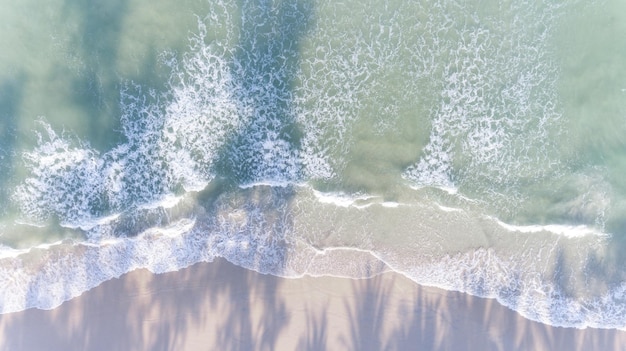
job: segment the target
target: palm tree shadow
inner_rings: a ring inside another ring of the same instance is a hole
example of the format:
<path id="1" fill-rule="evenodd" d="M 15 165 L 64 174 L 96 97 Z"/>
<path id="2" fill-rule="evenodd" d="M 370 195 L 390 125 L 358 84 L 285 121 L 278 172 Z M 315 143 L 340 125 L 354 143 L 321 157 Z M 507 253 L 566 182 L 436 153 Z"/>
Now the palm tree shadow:
<path id="1" fill-rule="evenodd" d="M 305 334 L 300 339 L 297 348 L 298 350 L 317 351 L 327 350 L 327 336 L 328 332 L 327 327 L 327 321 L 328 317 L 327 312 L 327 306 L 316 313 L 315 314 L 314 309 L 307 310 L 307 317 Z"/>
<path id="2" fill-rule="evenodd" d="M 350 323 L 350 333 L 349 338 L 340 337 L 340 341 L 345 345 L 346 349 L 355 350 L 382 350 L 384 345 L 384 338 L 383 329 L 385 318 L 387 314 L 386 298 L 392 283 L 386 286 L 382 283 L 385 281 L 378 276 L 373 278 L 366 279 L 353 282 L 353 295 L 357 297 L 353 307 L 348 300 L 344 304 Z"/>
<path id="3" fill-rule="evenodd" d="M 233 258 L 256 264 L 267 261 L 273 262 L 268 266 L 261 266 L 260 270 L 280 274 L 288 258 L 285 239 L 294 225 L 290 220 L 291 205 L 295 192 L 292 186 L 280 187 L 255 186 L 245 189 L 239 187 L 250 183 L 268 181 L 294 181 L 299 174 L 297 158 L 300 136 L 300 132 L 292 110 L 293 86 L 298 69 L 300 41 L 312 23 L 312 3 L 307 0 L 294 2 L 280 1 L 258 3 L 243 0 L 239 3 L 243 20 L 240 39 L 232 64 L 242 113 L 249 114 L 245 124 L 230 137 L 219 154 L 217 170 L 219 189 L 211 189 L 199 195 L 195 210 L 203 214 L 193 230 L 205 236 L 223 234 L 226 240 L 217 244 L 229 245 L 228 239 L 237 239 L 237 235 L 245 235 L 252 242 L 253 236 L 259 234 L 268 235 L 257 245 L 244 245 L 227 252 Z M 102 321 L 114 321 L 115 325 L 106 325 L 94 318 L 95 309 L 85 309 L 81 319 L 87 323 L 79 335 L 54 334 L 65 327 L 54 320 L 47 321 L 54 326 L 48 336 L 54 342 L 67 343 L 78 340 L 88 346 L 92 342 L 104 343 L 99 329 L 113 329 L 121 336 L 114 346 L 142 349 L 172 349 L 181 344 L 180 335 L 193 323 L 203 324 L 210 317 L 201 306 L 206 302 L 216 304 L 214 297 L 220 295 L 239 296 L 238 303 L 222 308 L 224 322 L 213 332 L 220 350 L 272 350 L 276 348 L 278 337 L 289 321 L 285 303 L 276 293 L 280 280 L 274 277 L 264 277 L 257 279 L 257 275 L 226 262 L 217 261 L 217 271 L 236 271 L 235 278 L 217 281 L 218 274 L 206 273 L 199 279 L 206 282 L 206 294 L 200 299 L 181 300 L 175 293 L 145 298 L 150 302 L 141 306 L 127 306 L 128 314 L 119 316 L 108 316 Z M 138 340 L 129 336 L 137 327 L 137 321 L 146 318 L 155 304 L 163 315 L 178 317 L 154 326 L 155 339 L 145 339 L 141 333 Z M 101 87 L 90 85 L 99 73 L 92 71 L 77 86 L 100 100 Z M 116 281 L 107 283 L 101 290 L 108 294 L 127 294 L 133 292 L 133 286 L 122 286 Z M 93 8 L 68 1 L 68 6 L 78 6 L 80 11 L 86 11 L 86 31 L 101 27 L 103 23 L 88 24 Z M 115 19 L 111 36 L 102 44 L 114 51 L 108 55 L 115 56 L 115 34 L 119 29 L 121 19 Z M 122 13 L 127 1 L 119 0 L 111 3 L 115 13 Z M 130 229 L 126 235 L 140 232 L 144 227 L 133 227 L 135 222 L 129 221 L 128 228 L 123 225 L 118 229 Z M 112 59 L 102 63 L 102 69 L 114 71 Z M 167 288 L 162 281 L 149 286 L 155 290 Z M 263 250 L 265 243 L 278 248 L 271 252 Z M 88 101 L 87 106 L 99 106 L 100 101 Z M 180 282 L 178 277 L 168 282 L 173 287 Z M 89 60 L 99 61 L 97 50 Z M 181 250 L 196 250 L 199 248 L 182 246 Z M 225 213 L 230 209 L 238 209 L 238 213 Z M 262 313 L 252 313 L 259 305 Z M 100 299 L 96 297 L 89 301 L 95 303 Z M 103 129 L 91 126 L 90 131 Z M 199 278 L 191 273 L 190 280 Z M 92 44 L 83 43 L 86 49 Z M 247 219 L 238 222 L 237 218 Z M 17 322 L 13 327 L 20 328 Z"/>
<path id="4" fill-rule="evenodd" d="M 117 71 L 117 62 L 124 21 L 128 12 L 129 4 L 128 0 L 92 1 L 88 2 L 72 0 L 65 0 L 63 10 L 67 17 L 77 16 L 81 30 L 76 31 L 73 41 L 80 52 L 80 57 L 84 65 L 79 75 L 72 79 L 71 86 L 73 100 L 82 110 L 87 118 L 90 143 L 100 149 L 107 149 L 116 144 L 119 140 L 112 140 L 110 133 L 101 132 L 119 128 L 119 120 L 111 117 L 120 115 L 119 101 L 120 97 L 119 75 Z M 61 69 L 57 74 L 65 74 Z"/>
<path id="5" fill-rule="evenodd" d="M 435 350 L 435 333 L 436 323 L 435 319 L 430 311 L 436 308 L 433 304 L 424 297 L 422 292 L 419 290 L 413 298 L 414 304 L 408 304 L 400 306 L 399 313 L 407 317 L 403 325 L 395 330 L 386 349 L 399 350 L 406 349 L 408 345 L 413 345 L 416 349 Z"/>
<path id="6" fill-rule="evenodd" d="M 312 23 L 312 4 L 309 0 L 260 2 L 240 0 L 238 4 L 241 18 L 240 39 L 231 62 L 235 90 L 234 95 L 244 124 L 230 136 L 219 151 L 215 165 L 216 180 L 196 196 L 196 212 L 200 214 L 194 230 L 207 235 L 221 235 L 219 242 L 227 260 L 263 273 L 282 274 L 288 259 L 287 241 L 293 227 L 291 219 L 292 205 L 295 191 L 292 185 L 280 186 L 258 185 L 267 182 L 292 183 L 299 175 L 297 153 L 299 148 L 300 132 L 292 109 L 293 87 L 299 64 L 299 45 Z M 204 278 L 210 285 L 205 298 L 214 309 L 221 308 L 225 315 L 213 338 L 220 350 L 273 350 L 281 333 L 289 321 L 285 302 L 276 295 L 280 280 L 271 276 L 260 276 L 218 259 L 216 271 L 233 271 L 236 278 L 216 281 L 216 276 Z M 173 299 L 165 304 L 167 309 L 191 316 L 189 322 L 202 323 L 208 318 L 196 301 L 180 301 Z M 163 338 L 182 332 L 186 327 L 186 323 L 180 323 L 162 332 Z M 217 305 L 220 295 L 235 296 L 238 302 L 226 307 Z M 159 344 L 175 345 L 173 338 L 159 340 Z"/>
<path id="7" fill-rule="evenodd" d="M 296 180 L 301 174 L 297 152 L 300 147 L 301 131 L 296 121 L 293 106 L 294 93 L 293 89 L 299 68 L 300 56 L 300 46 L 302 39 L 308 32 L 313 23 L 313 4 L 308 0 L 302 0 L 293 2 L 279 1 L 271 1 L 260 3 L 253 1 L 239 0 L 242 28 L 231 66 L 235 83 L 235 98 L 238 103 L 238 113 L 245 122 L 243 126 L 226 142 L 218 158 L 217 167 L 224 178 L 230 179 L 238 184 L 248 184 L 258 182 L 288 182 Z"/>
<path id="8" fill-rule="evenodd" d="M 25 82 L 25 76 L 22 74 L 5 80 L 0 83 L 0 181 L 0 216 L 4 214 L 8 210 L 10 205 L 9 201 L 11 194 L 9 187 L 9 179 L 12 177 L 15 154 L 15 149 L 17 141 L 17 130 L 18 110 L 22 100 L 23 89 Z"/>

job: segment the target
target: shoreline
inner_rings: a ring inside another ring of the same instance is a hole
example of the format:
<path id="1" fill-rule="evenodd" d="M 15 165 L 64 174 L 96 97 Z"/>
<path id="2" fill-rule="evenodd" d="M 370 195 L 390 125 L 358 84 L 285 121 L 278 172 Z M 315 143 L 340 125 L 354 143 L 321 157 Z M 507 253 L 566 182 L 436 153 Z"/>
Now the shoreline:
<path id="1" fill-rule="evenodd" d="M 0 350 L 65 350 L 72 349 L 95 350 L 129 349 L 136 350 L 326 350 L 342 349 L 355 350 L 558 350 L 617 350 L 626 346 L 626 331 L 607 329 L 579 329 L 555 327 L 528 320 L 494 300 L 418 285 L 400 274 L 387 272 L 373 278 L 360 280 L 330 277 L 306 277 L 291 279 L 261 274 L 238 267 L 221 258 L 209 263 L 199 263 L 176 272 L 153 274 L 144 269 L 128 273 L 117 279 L 109 280 L 52 310 L 29 309 L 24 311 L 0 315 Z"/>

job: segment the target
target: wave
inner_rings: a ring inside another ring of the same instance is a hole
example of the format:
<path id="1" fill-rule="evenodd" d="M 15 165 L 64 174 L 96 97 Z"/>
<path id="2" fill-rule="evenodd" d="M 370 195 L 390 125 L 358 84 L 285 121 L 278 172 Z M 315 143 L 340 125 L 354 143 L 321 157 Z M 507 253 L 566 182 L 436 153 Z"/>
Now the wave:
<path id="1" fill-rule="evenodd" d="M 49 309 L 103 282 L 133 270 L 144 268 L 156 273 L 175 271 L 198 262 L 209 262 L 219 256 L 250 270 L 291 278 L 328 275 L 360 279 L 389 271 L 400 273 L 418 283 L 496 299 L 528 318 L 557 326 L 616 328 L 624 329 L 622 297 L 626 287 L 619 284 L 600 293 L 588 294 L 584 290 L 572 292 L 571 287 L 552 278 L 559 271 L 559 252 L 576 247 L 581 257 L 569 257 L 563 264 L 577 277 L 586 274 L 584 257 L 591 257 L 605 249 L 609 242 L 607 236 L 574 236 L 559 233 L 546 225 L 540 233 L 536 227 L 509 226 L 493 218 L 481 217 L 463 210 L 451 211 L 423 203 L 370 206 L 358 206 L 359 197 L 353 198 L 353 205 L 324 201 L 319 192 L 307 186 L 293 187 L 273 187 L 260 185 L 230 194 L 222 194 L 206 216 L 190 219 L 187 214 L 160 227 L 152 227 L 133 237 L 107 237 L 83 242 L 68 240 L 20 251 L 3 248 L 0 266 L 3 287 L 1 312 L 7 313 L 34 307 Z M 405 241 L 389 241 L 389 233 L 380 218 L 391 218 L 396 235 Z M 486 232 L 493 232 L 490 248 L 475 245 Z M 458 248 L 442 247 L 439 244 L 457 240 Z M 330 237 L 327 228 L 335 228 Z M 430 231 L 440 232 L 440 239 Z"/>
<path id="2" fill-rule="evenodd" d="M 415 186 L 428 186 L 457 191 L 461 189 L 494 204 L 493 208 L 510 208 L 519 206 L 527 179 L 542 179 L 559 171 L 561 161 L 553 140 L 559 139 L 562 114 L 557 94 L 559 67 L 551 52 L 550 39 L 556 23 L 563 10 L 533 2 L 521 1 L 502 9 L 498 19 L 486 26 L 483 18 L 458 14 L 467 10 L 463 6 L 449 8 L 447 12 L 435 12 L 425 24 L 433 49 L 428 51 L 431 56 L 428 75 L 438 82 L 429 115 L 431 126 L 427 144 L 423 146 L 419 160 L 404 171 L 403 177 Z M 454 18 L 466 18 L 466 25 L 441 28 L 452 12 Z"/>
<path id="3" fill-rule="evenodd" d="M 522 226 L 518 225 L 513 225 L 505 223 L 493 218 L 494 221 L 504 228 L 511 232 L 532 233 L 548 232 L 572 238 L 590 235 L 605 237 L 610 237 L 610 234 L 606 233 L 585 225 L 576 225 L 578 226 L 553 224 L 545 225 L 526 225 Z"/>
<path id="4" fill-rule="evenodd" d="M 559 274 L 560 253 L 575 247 L 587 250 L 578 254 L 582 257 L 602 252 L 609 243 L 607 236 L 574 235 L 570 232 L 560 232 L 567 226 L 512 226 L 492 218 L 469 213 L 462 209 L 441 208 L 435 203 L 401 203 L 389 207 L 382 201 L 365 206 L 359 204 L 360 197 L 353 197 L 350 206 L 343 201 L 326 201 L 336 195 L 321 193 L 307 186 L 294 187 L 275 187 L 260 185 L 219 196 L 210 213 L 194 218 L 185 213 L 179 219 L 170 213 L 171 222 L 158 227 L 152 227 L 133 237 L 104 237 L 84 242 L 68 240 L 20 251 L 5 248 L 0 263 L 4 290 L 0 299 L 2 314 L 34 307 L 49 309 L 103 282 L 133 270 L 144 268 L 156 273 L 175 271 L 198 262 L 209 262 L 219 256 L 250 270 L 291 278 L 328 275 L 353 278 L 365 278 L 388 271 L 400 273 L 420 284 L 460 291 L 483 297 L 494 298 L 528 318 L 553 325 L 571 327 L 624 328 L 622 297 L 626 287 L 618 284 L 602 292 L 587 295 L 583 290 L 572 292 L 571 287 L 584 282 L 585 262 L 571 256 L 560 264 L 571 269 L 578 282 L 560 283 L 553 274 Z M 484 232 L 492 232 L 492 243 L 487 247 L 477 244 L 484 240 Z M 387 226 L 391 223 L 397 239 L 389 241 Z M 456 242 L 457 247 L 450 247 L 449 242 Z M 386 224 L 381 218 L 392 218 Z M 327 228 L 334 228 L 330 235 Z"/>

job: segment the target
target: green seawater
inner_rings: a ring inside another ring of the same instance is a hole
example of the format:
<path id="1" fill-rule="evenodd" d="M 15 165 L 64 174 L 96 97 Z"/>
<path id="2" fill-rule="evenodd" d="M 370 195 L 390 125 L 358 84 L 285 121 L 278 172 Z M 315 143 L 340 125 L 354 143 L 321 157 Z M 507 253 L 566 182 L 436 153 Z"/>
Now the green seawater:
<path id="1" fill-rule="evenodd" d="M 108 279 L 140 267 L 163 273 L 220 256 L 246 268 L 282 276 L 333 275 L 363 278 L 392 269 L 420 283 L 492 298 L 532 319 L 559 326 L 626 328 L 626 271 L 623 266 L 626 243 L 626 64 L 626 46 L 619 39 L 626 36 L 626 4 L 620 1 L 307 1 L 154 1 L 147 3 L 119 0 L 87 2 L 69 0 L 0 2 L 0 145 L 0 282 L 10 287 L 0 298 L 0 310 L 5 313 L 33 307 L 50 308 Z"/>

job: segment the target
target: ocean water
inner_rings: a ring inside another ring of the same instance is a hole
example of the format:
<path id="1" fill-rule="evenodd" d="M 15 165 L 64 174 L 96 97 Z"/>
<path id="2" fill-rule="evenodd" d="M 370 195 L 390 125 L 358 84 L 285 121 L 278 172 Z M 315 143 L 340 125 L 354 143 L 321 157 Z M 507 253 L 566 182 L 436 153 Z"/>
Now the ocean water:
<path id="1" fill-rule="evenodd" d="M 531 0 L 339 1 L 220 0 L 152 1 L 149 5 L 123 0 L 85 2 L 69 0 L 0 2 L 0 19 L 0 161 L 0 313 L 34 308 L 51 309 L 107 280 L 142 267 L 159 274 L 220 257 L 251 270 L 290 278 L 330 275 L 361 279 L 394 270 L 419 283 L 491 298 L 531 319 L 558 326 L 626 329 L 626 46 L 618 39 L 626 36 L 626 3 L 618 0 L 578 1 Z"/>

